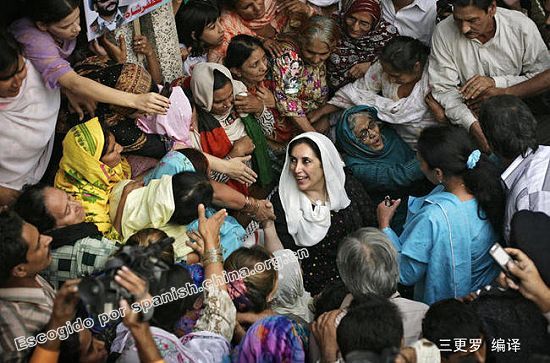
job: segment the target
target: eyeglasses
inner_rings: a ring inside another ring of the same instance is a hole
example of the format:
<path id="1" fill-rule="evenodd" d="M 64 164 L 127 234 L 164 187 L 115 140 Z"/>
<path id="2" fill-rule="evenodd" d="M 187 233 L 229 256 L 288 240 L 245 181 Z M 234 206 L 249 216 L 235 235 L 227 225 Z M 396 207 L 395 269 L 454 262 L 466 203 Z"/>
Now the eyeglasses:
<path id="1" fill-rule="evenodd" d="M 370 122 L 368 126 L 359 131 L 359 133 L 358 138 L 362 140 L 363 140 L 368 137 L 374 137 L 372 136 L 375 131 L 375 129 L 379 127 L 379 123 L 375 122 Z"/>

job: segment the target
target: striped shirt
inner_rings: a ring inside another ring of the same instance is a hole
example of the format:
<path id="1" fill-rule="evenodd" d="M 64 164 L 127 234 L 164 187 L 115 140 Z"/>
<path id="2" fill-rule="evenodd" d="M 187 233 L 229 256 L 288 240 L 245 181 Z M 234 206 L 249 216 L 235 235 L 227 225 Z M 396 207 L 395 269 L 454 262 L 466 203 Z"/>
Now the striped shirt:
<path id="1" fill-rule="evenodd" d="M 505 213 L 504 228 L 505 237 L 507 241 L 509 240 L 511 219 L 516 212 L 520 210 L 527 210 L 545 213 L 550 216 L 550 146 L 541 146 L 534 152 L 529 149 L 526 157 L 518 156 L 503 173 L 501 177 L 505 187 L 507 197 Z"/>
<path id="2" fill-rule="evenodd" d="M 21 362 L 31 353 L 31 349 L 17 350 L 14 339 L 21 337 L 28 337 L 35 334 L 44 328 L 50 319 L 53 308 L 53 302 L 55 295 L 55 291 L 44 278 L 37 275 L 36 280 L 42 288 L 0 288 L 0 356 L 2 362 Z"/>

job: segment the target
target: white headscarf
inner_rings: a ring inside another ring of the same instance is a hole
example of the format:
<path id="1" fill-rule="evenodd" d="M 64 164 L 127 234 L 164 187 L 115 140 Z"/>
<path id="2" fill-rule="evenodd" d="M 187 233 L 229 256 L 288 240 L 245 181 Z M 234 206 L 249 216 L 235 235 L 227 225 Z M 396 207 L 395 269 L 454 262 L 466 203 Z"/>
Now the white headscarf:
<path id="1" fill-rule="evenodd" d="M 302 318 L 308 323 L 312 322 L 313 318 L 313 314 L 309 308 L 309 303 L 313 300 L 309 292 L 305 290 L 300 262 L 294 252 L 288 249 L 273 251 L 273 255 L 283 263 L 278 271 L 278 280 L 277 289 L 270 307 L 278 314 L 283 315 L 293 314 Z"/>
<path id="2" fill-rule="evenodd" d="M 289 165 L 288 146 L 285 162 L 279 184 L 279 192 L 282 205 L 285 212 L 288 230 L 297 245 L 309 247 L 317 244 L 326 236 L 331 224 L 331 211 L 337 211 L 347 208 L 351 202 L 344 188 L 345 180 L 344 164 L 334 144 L 325 136 L 316 132 L 306 132 L 295 137 L 292 141 L 302 138 L 309 138 L 317 145 L 321 153 L 321 158 L 328 198 L 325 205 L 318 204 L 313 208 L 312 203 L 304 193 L 299 190 L 294 176 L 290 170 Z"/>
<path id="3" fill-rule="evenodd" d="M 225 75 L 231 81 L 233 88 L 233 98 L 242 93 L 246 93 L 247 89 L 244 83 L 233 79 L 229 70 L 221 64 L 209 62 L 196 64 L 193 71 L 190 85 L 195 103 L 207 112 L 211 112 L 213 101 L 214 73 L 215 69 Z M 222 125 L 229 139 L 232 143 L 246 135 L 245 127 L 240 119 L 229 125 L 222 122 L 229 116 L 231 109 L 229 109 L 226 114 L 221 116 L 217 115 L 213 115 Z M 247 116 L 242 113 L 241 117 Z"/>

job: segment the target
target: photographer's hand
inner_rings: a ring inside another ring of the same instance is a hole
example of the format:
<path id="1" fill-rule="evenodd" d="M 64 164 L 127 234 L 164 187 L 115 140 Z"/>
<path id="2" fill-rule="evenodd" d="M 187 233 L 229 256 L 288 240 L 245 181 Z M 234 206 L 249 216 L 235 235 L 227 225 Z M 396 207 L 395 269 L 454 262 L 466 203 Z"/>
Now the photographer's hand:
<path id="1" fill-rule="evenodd" d="M 120 307 L 124 309 L 124 314 L 123 323 L 130 331 L 135 340 L 140 360 L 140 362 L 156 362 L 161 361 L 162 357 L 157 347 L 150 331 L 150 327 L 148 322 L 142 322 L 138 312 L 133 311 L 126 300 L 122 299 L 120 302 Z"/>
<path id="2" fill-rule="evenodd" d="M 65 325 L 73 319 L 79 299 L 78 290 L 78 284 L 81 280 L 67 280 L 59 290 L 55 297 L 51 318 L 46 328 L 46 331 L 55 330 Z M 37 347 L 30 359 L 29 363 L 38 363 L 59 354 L 61 341 L 58 334 L 55 339 L 47 339 L 45 343 Z"/>
<path id="3" fill-rule="evenodd" d="M 519 284 L 517 284 L 509 278 L 502 272 L 497 280 L 502 286 L 517 290 L 526 298 L 536 303 L 544 314 L 550 311 L 550 289 L 543 281 L 534 263 L 525 253 L 518 249 L 512 248 L 505 248 L 505 251 L 511 255 L 516 263 L 508 263 L 507 268 L 512 275 L 519 279 Z"/>
<path id="4" fill-rule="evenodd" d="M 114 279 L 121 286 L 130 292 L 134 296 L 136 301 L 140 301 L 144 300 L 148 296 L 150 296 L 148 292 L 148 285 L 147 281 L 142 279 L 139 277 L 127 267 L 123 266 L 122 268 L 118 270 Z"/>

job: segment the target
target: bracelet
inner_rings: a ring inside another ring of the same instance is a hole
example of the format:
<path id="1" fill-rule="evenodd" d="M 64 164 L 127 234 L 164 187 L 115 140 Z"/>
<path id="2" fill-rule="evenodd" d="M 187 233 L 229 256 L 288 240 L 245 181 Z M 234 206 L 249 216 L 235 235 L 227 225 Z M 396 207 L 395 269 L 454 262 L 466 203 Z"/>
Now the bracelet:
<path id="1" fill-rule="evenodd" d="M 249 216 L 253 216 L 256 215 L 260 207 L 259 202 L 259 200 L 246 196 L 246 201 L 245 206 L 241 210 Z M 256 201 L 255 205 L 253 205 L 253 201 Z"/>
<path id="2" fill-rule="evenodd" d="M 206 250 L 203 255 L 202 260 L 205 260 L 211 257 L 212 256 L 218 255 L 222 255 L 222 253 L 221 249 L 217 248 L 213 248 Z"/>
<path id="3" fill-rule="evenodd" d="M 212 248 L 205 250 L 204 255 L 205 256 L 212 254 L 220 254 L 222 253 L 220 248 Z"/>
<path id="4" fill-rule="evenodd" d="M 220 251 L 220 253 L 212 254 L 210 254 L 202 259 L 202 264 L 204 269 L 205 268 L 209 265 L 215 263 L 223 263 L 224 259 L 223 260 L 223 256 Z"/>

